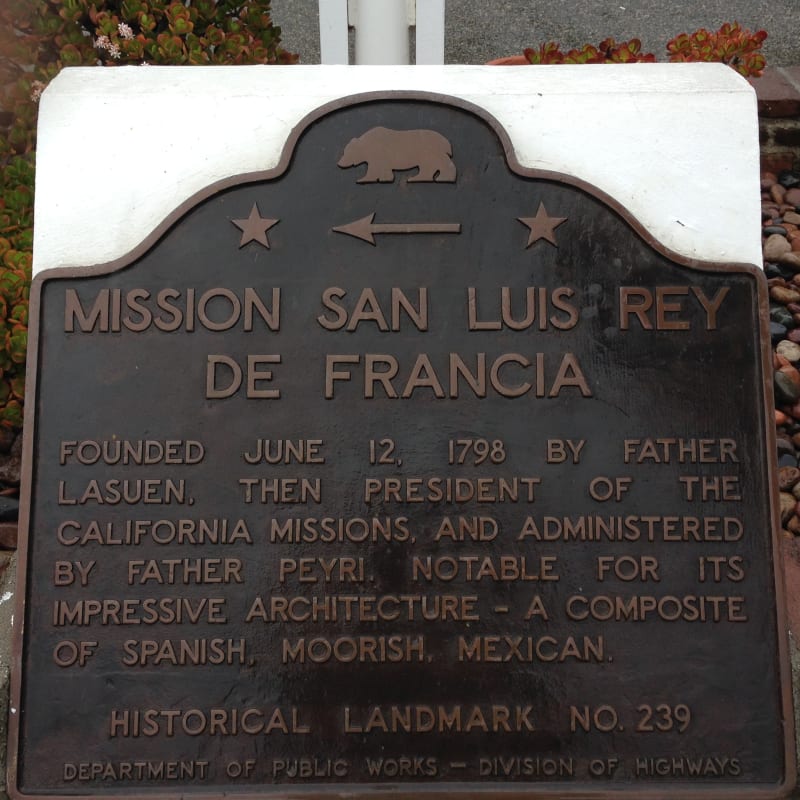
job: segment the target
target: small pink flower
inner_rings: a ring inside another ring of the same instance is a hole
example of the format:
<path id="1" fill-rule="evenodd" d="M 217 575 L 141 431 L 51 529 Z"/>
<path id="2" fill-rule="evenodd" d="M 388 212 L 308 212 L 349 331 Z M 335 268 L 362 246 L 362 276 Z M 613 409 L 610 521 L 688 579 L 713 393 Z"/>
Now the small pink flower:
<path id="1" fill-rule="evenodd" d="M 118 45 L 114 43 L 110 43 L 107 49 L 108 54 L 114 59 L 120 59 L 121 55 L 121 51 Z"/>
<path id="2" fill-rule="evenodd" d="M 130 40 L 134 38 L 134 34 L 132 29 L 126 22 L 122 22 L 118 24 L 118 32 L 121 38 L 126 40 Z"/>
<path id="3" fill-rule="evenodd" d="M 46 86 L 42 81 L 36 80 L 31 84 L 30 98 L 32 102 L 38 102 Z"/>
<path id="4" fill-rule="evenodd" d="M 97 49 L 109 49 L 111 43 L 109 37 L 105 35 L 101 35 L 101 36 L 94 40 L 94 47 Z"/>

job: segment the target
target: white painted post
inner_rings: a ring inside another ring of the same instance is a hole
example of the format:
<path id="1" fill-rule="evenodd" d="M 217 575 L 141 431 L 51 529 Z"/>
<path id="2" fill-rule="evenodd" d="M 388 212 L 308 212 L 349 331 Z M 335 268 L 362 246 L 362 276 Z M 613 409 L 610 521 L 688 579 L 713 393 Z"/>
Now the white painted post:
<path id="1" fill-rule="evenodd" d="M 356 30 L 356 64 L 409 64 L 409 28 L 416 25 L 416 64 L 444 64 L 445 0 L 318 0 L 319 9 L 321 64 L 349 64 L 348 24 Z"/>
<path id="2" fill-rule="evenodd" d="M 409 44 L 407 7 L 406 0 L 360 0 L 350 5 L 356 9 L 350 18 L 356 28 L 355 62 L 361 65 L 409 65 Z"/>
<path id="3" fill-rule="evenodd" d="M 319 0 L 320 51 L 322 64 L 349 64 L 348 14 L 347 0 Z"/>
<path id="4" fill-rule="evenodd" d="M 440 65 L 444 63 L 445 7 L 445 0 L 416 0 L 416 56 L 415 61 L 417 65 L 430 64 L 436 64 Z"/>

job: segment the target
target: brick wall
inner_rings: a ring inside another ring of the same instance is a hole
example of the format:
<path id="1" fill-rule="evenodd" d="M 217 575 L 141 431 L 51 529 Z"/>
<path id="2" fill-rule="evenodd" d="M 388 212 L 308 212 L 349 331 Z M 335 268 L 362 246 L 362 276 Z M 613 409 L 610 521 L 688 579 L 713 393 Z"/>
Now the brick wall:
<path id="1" fill-rule="evenodd" d="M 779 67 L 766 69 L 763 77 L 749 80 L 757 92 L 758 104 L 762 170 L 776 172 L 786 169 L 800 170 L 800 66 L 794 67 Z"/>

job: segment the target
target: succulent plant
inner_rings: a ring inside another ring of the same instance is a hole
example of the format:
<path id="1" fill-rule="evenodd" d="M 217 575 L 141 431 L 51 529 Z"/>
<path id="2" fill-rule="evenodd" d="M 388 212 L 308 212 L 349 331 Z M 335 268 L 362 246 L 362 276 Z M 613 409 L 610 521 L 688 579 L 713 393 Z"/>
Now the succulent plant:
<path id="1" fill-rule="evenodd" d="M 11 155 L 0 167 L 0 258 L 2 262 L 0 269 L 0 425 L 15 429 L 21 426 L 24 394 L 29 292 L 31 269 L 34 161 L 32 152 L 21 155 Z"/>
<path id="2" fill-rule="evenodd" d="M 587 64 L 612 63 L 656 62 L 655 54 L 641 52 L 641 40 L 634 38 L 625 42 L 617 43 L 614 39 L 609 37 L 596 46 L 588 44 L 579 49 L 571 49 L 564 54 L 556 42 L 548 42 L 537 49 L 529 48 L 525 49 L 524 55 L 531 64 Z"/>
<path id="3" fill-rule="evenodd" d="M 723 24 L 719 31 L 712 33 L 705 29 L 699 29 L 691 34 L 682 33 L 666 43 L 671 62 L 722 62 L 732 67 L 744 76 L 760 77 L 766 64 L 765 58 L 759 51 L 767 37 L 766 31 L 762 30 L 754 32 L 741 28 L 738 22 Z"/>
<path id="4" fill-rule="evenodd" d="M 765 31 L 750 32 L 736 22 L 724 24 L 715 34 L 701 28 L 691 34 L 682 33 L 667 42 L 667 52 L 671 62 L 721 62 L 729 65 L 745 76 L 761 76 L 766 63 L 763 54 L 759 52 L 767 36 Z M 651 53 L 641 53 L 641 41 L 635 38 L 618 43 L 612 38 L 607 38 L 596 46 L 589 44 L 563 52 L 559 44 L 551 41 L 534 48 L 524 49 L 524 56 L 530 64 L 582 64 L 656 62 L 656 56 Z"/>

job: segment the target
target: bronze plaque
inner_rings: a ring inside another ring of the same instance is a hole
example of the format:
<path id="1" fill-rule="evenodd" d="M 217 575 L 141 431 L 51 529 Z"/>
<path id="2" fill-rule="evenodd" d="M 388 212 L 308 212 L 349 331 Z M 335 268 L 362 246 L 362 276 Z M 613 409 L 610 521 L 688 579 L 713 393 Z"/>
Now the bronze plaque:
<path id="1" fill-rule="evenodd" d="M 691 263 L 664 252 L 614 202 L 573 178 L 521 169 L 502 130 L 484 112 L 439 96 L 362 96 L 322 109 L 298 128 L 273 172 L 239 177 L 196 198 L 123 264 L 43 274 L 35 284 L 28 454 L 24 627 L 15 674 L 11 782 L 14 796 L 250 795 L 396 797 L 433 792 L 459 798 L 497 792 L 517 796 L 779 797 L 793 784 L 792 736 L 776 533 L 764 278 L 754 266 Z"/>

